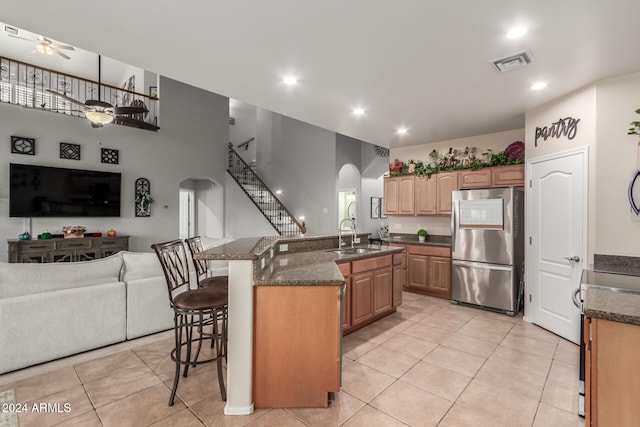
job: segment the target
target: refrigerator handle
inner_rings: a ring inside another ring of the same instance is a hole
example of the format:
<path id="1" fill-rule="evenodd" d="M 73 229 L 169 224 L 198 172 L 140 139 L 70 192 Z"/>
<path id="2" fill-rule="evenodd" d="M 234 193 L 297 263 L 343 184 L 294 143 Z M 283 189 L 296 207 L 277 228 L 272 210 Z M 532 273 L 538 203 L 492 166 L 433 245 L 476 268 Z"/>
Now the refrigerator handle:
<path id="1" fill-rule="evenodd" d="M 456 232 L 456 221 L 457 205 L 457 201 L 453 200 L 455 201 L 452 201 L 451 224 L 451 251 L 452 257 L 455 250 L 455 244 L 456 238 L 455 240 Z"/>

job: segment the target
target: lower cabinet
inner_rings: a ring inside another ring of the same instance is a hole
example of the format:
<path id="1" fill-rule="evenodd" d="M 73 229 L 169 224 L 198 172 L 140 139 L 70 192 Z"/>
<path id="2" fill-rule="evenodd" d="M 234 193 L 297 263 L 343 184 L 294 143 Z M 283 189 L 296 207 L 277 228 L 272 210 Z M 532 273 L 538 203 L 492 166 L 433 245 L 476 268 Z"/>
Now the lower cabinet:
<path id="1" fill-rule="evenodd" d="M 414 291 L 422 294 L 449 299 L 451 295 L 450 291 L 451 273 L 451 261 L 450 248 L 442 247 L 419 245 L 407 245 L 407 275 L 408 277 L 407 290 Z"/>
<path id="2" fill-rule="evenodd" d="M 631 324 L 586 317 L 584 326 L 586 350 L 585 362 L 586 426 L 596 427 L 619 426 L 640 426 L 640 414 L 636 407 L 640 401 L 640 388 L 637 381 L 640 376 L 640 326 Z"/>
<path id="3" fill-rule="evenodd" d="M 404 252 L 395 254 L 393 254 L 393 276 L 392 280 L 393 284 L 393 306 L 396 307 L 402 304 L 402 291 L 406 288 L 407 278 L 406 245 L 389 245 L 392 246 L 404 247 Z"/>
<path id="4" fill-rule="evenodd" d="M 343 318 L 343 333 L 347 334 L 368 324 L 394 311 L 396 306 L 401 303 L 402 284 L 394 283 L 393 255 L 385 255 L 376 257 L 337 264 L 345 278 L 346 290 L 343 300 L 342 314 Z M 401 291 L 398 299 L 396 287 Z"/>
<path id="5" fill-rule="evenodd" d="M 341 291 L 340 286 L 255 286 L 254 291 L 254 351 L 253 396 L 255 408 L 328 407 L 330 393 L 339 392 L 341 369 L 341 334 L 339 306 Z"/>
<path id="6" fill-rule="evenodd" d="M 73 238 L 61 239 L 61 238 L 42 240 L 29 240 L 25 241 L 15 240 L 8 240 L 9 256 L 9 262 L 16 263 L 38 263 L 65 262 L 88 261 L 106 257 L 114 254 L 120 251 L 128 250 L 128 242 L 129 236 L 118 236 L 114 237 L 95 237 Z"/>

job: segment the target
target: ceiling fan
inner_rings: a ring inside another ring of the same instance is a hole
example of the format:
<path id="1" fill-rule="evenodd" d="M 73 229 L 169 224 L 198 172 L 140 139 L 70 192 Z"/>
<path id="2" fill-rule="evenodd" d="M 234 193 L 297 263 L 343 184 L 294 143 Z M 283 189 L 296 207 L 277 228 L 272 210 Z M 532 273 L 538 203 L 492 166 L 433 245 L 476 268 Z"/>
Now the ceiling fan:
<path id="1" fill-rule="evenodd" d="M 72 46 L 55 42 L 43 36 L 40 36 L 36 39 L 31 39 L 12 34 L 7 34 L 11 37 L 31 42 L 36 43 L 36 51 L 45 55 L 52 55 L 55 53 L 65 59 L 69 59 L 71 58 L 60 50 L 76 51 L 74 50 L 76 49 Z"/>
<path id="2" fill-rule="evenodd" d="M 133 116 L 136 114 L 148 113 L 148 109 L 144 105 L 140 106 L 115 106 L 100 99 L 101 93 L 101 57 L 99 54 L 98 59 L 98 86 L 97 90 L 98 96 L 98 100 L 92 99 L 86 100 L 84 103 L 59 92 L 49 89 L 45 89 L 56 96 L 76 105 L 83 107 L 80 111 L 90 120 L 92 127 L 97 128 L 115 121 L 119 124 L 123 124 L 148 130 L 158 131 L 159 127 L 138 119 Z"/>

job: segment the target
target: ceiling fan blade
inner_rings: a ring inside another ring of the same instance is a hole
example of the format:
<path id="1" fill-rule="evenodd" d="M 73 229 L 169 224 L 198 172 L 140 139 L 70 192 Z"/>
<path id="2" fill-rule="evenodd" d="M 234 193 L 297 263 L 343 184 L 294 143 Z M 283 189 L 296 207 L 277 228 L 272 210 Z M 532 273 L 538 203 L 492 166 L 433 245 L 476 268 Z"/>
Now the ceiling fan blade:
<path id="1" fill-rule="evenodd" d="M 116 116 L 113 123 L 121 124 L 147 130 L 156 131 L 160 129 L 159 127 L 148 123 L 141 120 L 134 119 L 130 117 L 124 116 Z"/>
<path id="2" fill-rule="evenodd" d="M 86 106 L 85 104 L 70 97 L 61 93 L 54 91 L 50 89 L 44 89 L 47 91 L 55 95 L 75 104 L 80 105 L 84 107 Z"/>
<path id="3" fill-rule="evenodd" d="M 147 113 L 148 109 L 145 107 L 117 107 L 117 106 L 113 108 L 113 111 L 115 115 L 128 114 L 132 114 Z"/>
<path id="4" fill-rule="evenodd" d="M 59 49 L 61 49 L 75 51 L 75 49 L 73 46 L 62 44 L 54 43 L 53 42 L 52 47 Z"/>
<path id="5" fill-rule="evenodd" d="M 65 54 L 58 50 L 55 46 L 51 46 L 51 47 L 55 53 L 67 60 L 71 59 L 71 57 Z"/>
<path id="6" fill-rule="evenodd" d="M 112 105 L 106 102 L 98 100 L 87 100 L 85 103 L 86 106 L 93 107 L 100 107 L 106 109 L 112 109 L 113 107 Z"/>

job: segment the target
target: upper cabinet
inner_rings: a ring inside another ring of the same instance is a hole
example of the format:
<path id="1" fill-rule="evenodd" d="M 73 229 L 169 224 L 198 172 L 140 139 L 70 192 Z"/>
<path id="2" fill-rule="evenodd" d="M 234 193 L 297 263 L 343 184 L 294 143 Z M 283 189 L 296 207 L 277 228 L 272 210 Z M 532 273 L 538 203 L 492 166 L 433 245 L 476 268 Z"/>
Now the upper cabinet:
<path id="1" fill-rule="evenodd" d="M 524 164 L 484 168 L 477 170 L 463 170 L 448 172 L 441 172 L 426 176 L 408 175 L 384 178 L 385 215 L 451 215 L 451 192 L 460 189 L 489 188 L 498 187 L 523 186 L 525 175 Z"/>
<path id="2" fill-rule="evenodd" d="M 415 211 L 415 175 L 404 175 L 406 176 L 388 177 L 384 178 L 384 196 L 385 200 L 384 211 L 385 215 L 414 215 Z"/>

